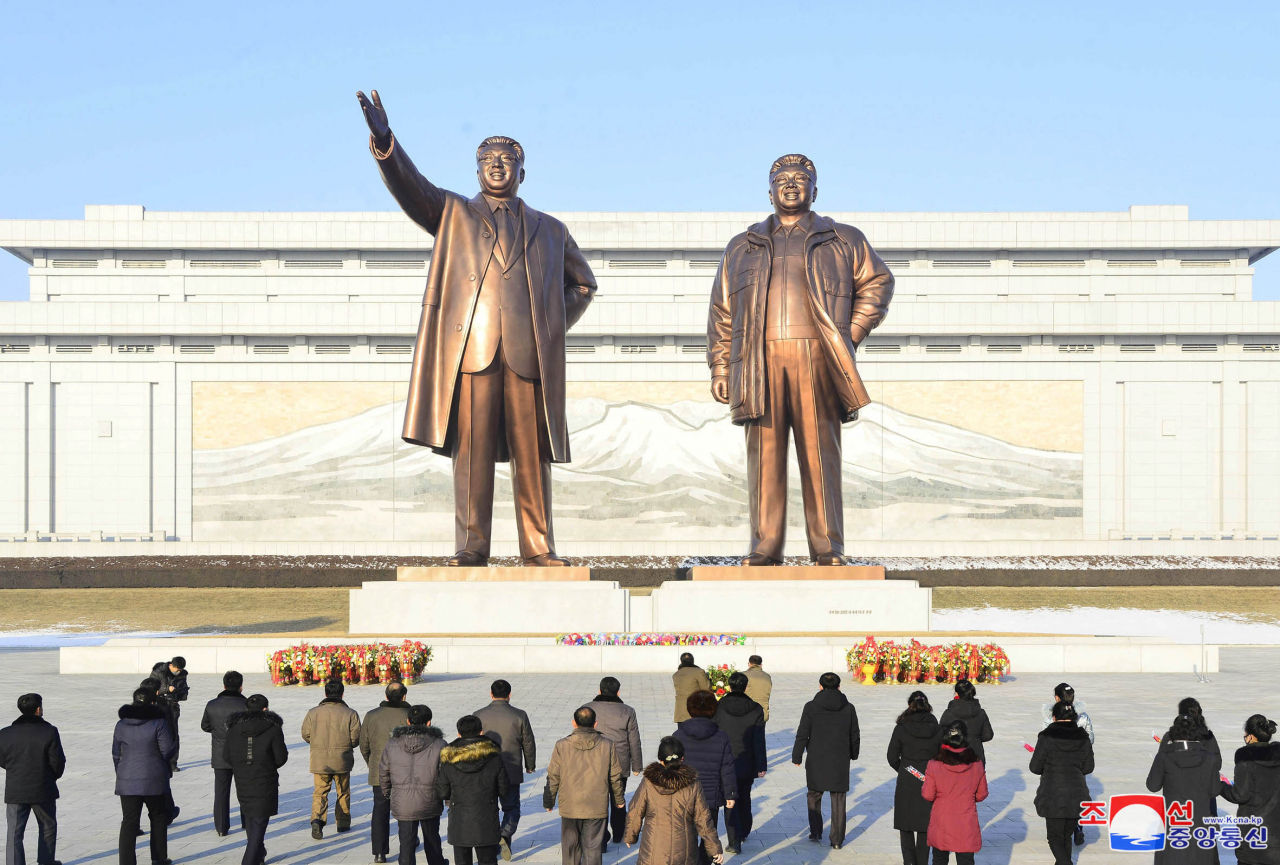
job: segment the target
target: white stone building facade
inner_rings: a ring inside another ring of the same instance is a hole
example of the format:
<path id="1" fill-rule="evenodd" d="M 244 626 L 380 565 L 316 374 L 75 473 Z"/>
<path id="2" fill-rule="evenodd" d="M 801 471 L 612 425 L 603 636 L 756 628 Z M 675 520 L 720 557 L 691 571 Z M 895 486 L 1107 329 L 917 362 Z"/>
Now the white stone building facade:
<path id="1" fill-rule="evenodd" d="M 151 213 L 138 206 L 89 206 L 83 220 L 0 220 L 0 246 L 30 264 L 30 300 L 0 306 L 0 554 L 243 553 L 453 553 L 447 461 L 398 442 L 400 416 L 432 238 L 397 213 Z M 1280 245 L 1280 221 L 1197 221 L 1181 206 L 1135 206 L 1123 213 L 831 213 L 864 230 L 898 279 L 888 318 L 857 352 L 876 404 L 844 432 L 847 551 L 855 555 L 1140 554 L 1275 555 L 1280 543 L 1280 304 L 1251 300 L 1252 264 Z M 710 399 L 705 357 L 707 296 L 722 248 L 759 213 L 563 213 L 599 280 L 598 298 L 569 336 L 571 464 L 556 469 L 558 547 L 564 555 L 731 554 L 745 549 L 742 434 Z M 508 488 L 500 482 L 497 553 L 514 553 Z M 796 488 L 789 554 L 804 553 Z"/>

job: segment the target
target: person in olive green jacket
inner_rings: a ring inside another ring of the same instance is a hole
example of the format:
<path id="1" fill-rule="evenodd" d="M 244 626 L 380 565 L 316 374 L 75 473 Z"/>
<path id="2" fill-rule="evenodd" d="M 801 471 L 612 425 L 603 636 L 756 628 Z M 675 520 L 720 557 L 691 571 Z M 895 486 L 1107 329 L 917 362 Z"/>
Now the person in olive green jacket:
<path id="1" fill-rule="evenodd" d="M 350 831 L 350 774 L 354 766 L 354 750 L 360 741 L 360 717 L 343 702 L 344 686 L 340 680 L 331 680 L 325 683 L 325 699 L 305 715 L 301 733 L 303 740 L 310 745 L 310 769 L 314 777 L 314 784 L 311 827 L 313 839 L 321 840 L 327 818 L 329 790 L 336 784 L 335 821 L 338 833 Z"/>
<path id="2" fill-rule="evenodd" d="M 581 707 L 573 713 L 573 732 L 556 743 L 547 766 L 547 779 L 543 797 L 544 808 L 549 811 L 556 807 L 558 797 L 561 820 L 561 848 L 563 865 L 601 865 L 605 829 L 611 802 L 614 808 L 624 808 L 623 775 L 617 753 L 611 741 L 595 729 L 596 715 L 591 707 Z"/>
<path id="3" fill-rule="evenodd" d="M 687 652 L 680 655 L 680 666 L 672 676 L 675 693 L 675 703 L 674 720 L 677 724 L 690 718 L 687 708 L 687 701 L 689 696 L 698 691 L 711 690 L 711 682 L 703 669 L 695 665 L 693 655 Z"/>
<path id="4" fill-rule="evenodd" d="M 360 751 L 369 769 L 369 781 L 373 794 L 373 802 L 371 818 L 371 840 L 375 863 L 385 863 L 389 850 L 391 803 L 386 791 L 380 788 L 380 763 L 383 752 L 393 730 L 409 723 L 409 705 L 407 701 L 407 688 L 402 682 L 391 682 L 385 689 L 386 700 L 378 707 L 368 712 L 361 725 L 359 744 Z"/>
<path id="5" fill-rule="evenodd" d="M 758 655 L 751 655 L 748 660 L 749 665 L 745 673 L 748 679 L 748 685 L 746 689 L 747 696 L 761 705 L 763 709 L 764 719 L 767 723 L 769 716 L 769 704 L 772 687 L 772 680 L 770 675 L 762 669 L 762 658 Z"/>

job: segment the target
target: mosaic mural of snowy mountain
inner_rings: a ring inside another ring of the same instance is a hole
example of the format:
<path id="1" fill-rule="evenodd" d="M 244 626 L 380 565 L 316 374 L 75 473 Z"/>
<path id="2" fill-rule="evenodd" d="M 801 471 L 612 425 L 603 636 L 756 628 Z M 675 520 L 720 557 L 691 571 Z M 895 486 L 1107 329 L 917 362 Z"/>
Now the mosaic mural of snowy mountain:
<path id="1" fill-rule="evenodd" d="M 333 539 L 386 540 L 446 539 L 452 535 L 452 484 L 449 460 L 399 441 L 403 401 L 378 407 L 349 418 L 239 447 L 194 452 L 193 472 L 194 521 L 198 539 L 267 538 L 277 531 L 281 520 L 291 520 L 288 535 Z M 1082 494 L 1082 455 L 1015 446 L 996 438 L 873 404 L 843 432 L 847 531 L 891 537 L 967 536 L 998 537 L 1019 534 L 1014 525 L 1060 523 L 1063 536 L 1078 536 Z M 557 531 L 563 540 L 566 524 L 581 521 L 586 540 L 635 529 L 659 533 L 689 529 L 734 539 L 746 531 L 745 437 L 719 404 L 687 401 L 663 405 L 578 398 L 568 403 L 573 462 L 553 468 Z M 802 524 L 798 473 L 792 459 L 791 523 Z M 503 465 L 498 474 L 498 502 L 510 502 L 509 478 Z"/>

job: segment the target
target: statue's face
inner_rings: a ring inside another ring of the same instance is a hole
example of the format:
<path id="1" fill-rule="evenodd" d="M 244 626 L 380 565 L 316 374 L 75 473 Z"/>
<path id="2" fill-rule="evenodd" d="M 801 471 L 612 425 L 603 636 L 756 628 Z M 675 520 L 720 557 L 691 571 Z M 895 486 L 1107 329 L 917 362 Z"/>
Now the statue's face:
<path id="1" fill-rule="evenodd" d="M 524 169 L 522 163 L 513 147 L 503 144 L 492 144 L 485 148 L 477 158 L 477 174 L 482 190 L 486 193 L 496 197 L 513 197 L 524 178 Z"/>
<path id="2" fill-rule="evenodd" d="M 816 179 L 804 166 L 789 165 L 782 167 L 771 176 L 769 197 L 777 213 L 782 214 L 806 213 L 810 210 L 817 194 Z"/>

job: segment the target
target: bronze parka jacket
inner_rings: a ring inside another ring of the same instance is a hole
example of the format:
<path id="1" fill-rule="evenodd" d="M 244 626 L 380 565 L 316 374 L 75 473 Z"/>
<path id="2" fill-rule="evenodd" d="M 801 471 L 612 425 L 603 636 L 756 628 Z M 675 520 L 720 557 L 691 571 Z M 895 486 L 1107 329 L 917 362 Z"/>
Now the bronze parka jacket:
<path id="1" fill-rule="evenodd" d="M 836 391 L 842 403 L 844 421 L 852 421 L 871 400 L 854 364 L 855 347 L 883 320 L 893 293 L 894 277 L 859 229 L 833 221 L 830 217 L 816 216 L 806 243 L 806 270 L 814 322 L 820 332 L 822 349 Z M 708 322 L 708 362 L 713 376 L 728 376 L 730 414 L 735 424 L 746 424 L 763 416 L 765 409 L 764 328 L 772 259 L 772 233 L 777 217 L 772 216 L 733 238 L 725 250 L 712 290 Z"/>

